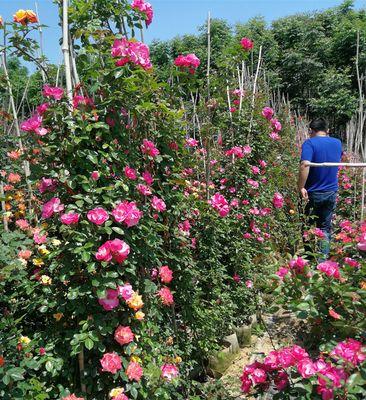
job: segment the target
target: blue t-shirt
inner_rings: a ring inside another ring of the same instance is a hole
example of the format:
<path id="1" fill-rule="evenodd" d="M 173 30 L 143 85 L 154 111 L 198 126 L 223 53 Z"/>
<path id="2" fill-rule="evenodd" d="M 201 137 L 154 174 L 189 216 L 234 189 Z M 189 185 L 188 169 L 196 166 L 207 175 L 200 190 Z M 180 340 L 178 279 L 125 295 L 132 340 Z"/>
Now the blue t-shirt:
<path id="1" fill-rule="evenodd" d="M 315 136 L 305 141 L 302 146 L 301 161 L 305 160 L 316 163 L 331 162 L 340 162 L 342 155 L 342 145 L 340 140 L 338 139 L 327 136 Z M 309 175 L 305 185 L 308 192 L 321 191 L 319 192 L 338 191 L 338 167 L 310 167 Z"/>

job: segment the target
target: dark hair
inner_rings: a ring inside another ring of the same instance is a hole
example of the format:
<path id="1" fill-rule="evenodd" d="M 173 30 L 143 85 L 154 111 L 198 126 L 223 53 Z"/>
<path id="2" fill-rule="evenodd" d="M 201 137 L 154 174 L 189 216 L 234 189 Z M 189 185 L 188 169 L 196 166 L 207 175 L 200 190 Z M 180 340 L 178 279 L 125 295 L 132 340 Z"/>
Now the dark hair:
<path id="1" fill-rule="evenodd" d="M 317 132 L 321 131 L 325 131 L 325 133 L 328 129 L 328 124 L 326 120 L 322 118 L 317 118 L 311 121 L 309 126 L 313 131 Z"/>

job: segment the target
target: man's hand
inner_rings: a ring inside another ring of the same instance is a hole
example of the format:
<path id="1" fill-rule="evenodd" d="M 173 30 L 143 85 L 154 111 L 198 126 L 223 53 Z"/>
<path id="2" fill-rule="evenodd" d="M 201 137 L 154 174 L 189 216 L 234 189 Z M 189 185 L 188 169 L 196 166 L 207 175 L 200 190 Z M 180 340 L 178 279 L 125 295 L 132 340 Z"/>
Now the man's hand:
<path id="1" fill-rule="evenodd" d="M 308 201 L 308 199 L 309 199 L 307 190 L 305 188 L 301 188 L 300 191 L 300 192 L 302 199 Z"/>

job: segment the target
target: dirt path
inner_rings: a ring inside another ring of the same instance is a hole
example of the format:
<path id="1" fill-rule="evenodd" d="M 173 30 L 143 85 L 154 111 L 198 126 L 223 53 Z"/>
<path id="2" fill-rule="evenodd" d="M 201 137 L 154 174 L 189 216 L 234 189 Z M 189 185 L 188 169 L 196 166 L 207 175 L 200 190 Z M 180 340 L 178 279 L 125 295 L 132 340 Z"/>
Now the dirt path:
<path id="1" fill-rule="evenodd" d="M 253 362 L 257 359 L 260 359 L 276 348 L 288 345 L 295 342 L 294 332 L 296 332 L 297 328 L 294 324 L 294 319 L 289 314 L 283 313 L 278 313 L 280 314 L 264 316 L 264 319 L 268 332 L 266 330 L 260 337 L 252 336 L 252 346 L 241 349 L 234 361 L 227 370 L 220 380 L 223 384 L 227 391 L 228 398 L 233 399 L 253 399 L 253 397 L 243 394 L 240 389 L 241 384 L 240 377 L 244 366 Z M 273 397 L 269 393 L 264 399 L 270 399 Z"/>

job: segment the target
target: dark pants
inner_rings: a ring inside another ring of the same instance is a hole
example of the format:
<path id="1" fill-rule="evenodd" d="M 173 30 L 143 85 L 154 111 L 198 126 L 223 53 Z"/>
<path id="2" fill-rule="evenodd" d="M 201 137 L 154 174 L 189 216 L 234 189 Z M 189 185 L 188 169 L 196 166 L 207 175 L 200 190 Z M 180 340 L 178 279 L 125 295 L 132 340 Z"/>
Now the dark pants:
<path id="1" fill-rule="evenodd" d="M 316 227 L 320 229 L 324 233 L 325 237 L 320 244 L 320 252 L 327 258 L 329 254 L 330 249 L 331 231 L 331 225 L 332 219 L 336 204 L 336 200 L 337 192 L 332 191 L 330 192 L 312 192 L 308 193 L 309 197 L 309 201 L 305 209 L 305 213 L 309 218 L 311 224 L 316 224 Z"/>

